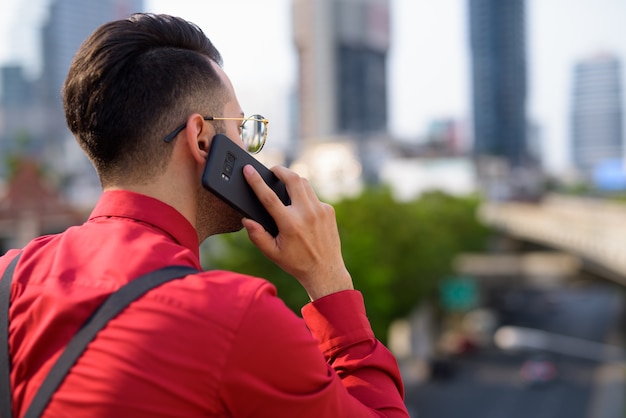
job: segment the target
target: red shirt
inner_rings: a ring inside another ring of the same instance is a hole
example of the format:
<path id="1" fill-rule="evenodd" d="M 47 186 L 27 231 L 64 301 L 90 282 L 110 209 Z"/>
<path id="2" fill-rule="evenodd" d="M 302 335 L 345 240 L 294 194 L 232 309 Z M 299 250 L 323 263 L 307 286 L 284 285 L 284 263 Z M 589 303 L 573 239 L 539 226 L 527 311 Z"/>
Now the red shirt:
<path id="1" fill-rule="evenodd" d="M 164 417 L 181 416 L 307 418 L 386 416 L 408 417 L 403 400 L 403 387 L 395 358 L 375 339 L 367 319 L 361 294 L 355 290 L 332 294 L 305 306 L 300 319 L 277 297 L 275 287 L 266 280 L 226 271 L 207 271 L 164 284 L 133 303 L 100 332 L 79 359 L 50 402 L 44 417 Z M 125 191 L 105 192 L 86 223 L 59 234 L 37 238 L 26 246 L 15 272 L 11 290 L 10 331 L 11 375 L 15 416 L 22 416 L 46 374 L 72 336 L 106 296 L 137 276 L 168 265 L 186 265 L 200 269 L 198 237 L 192 225 L 175 209 L 153 198 Z M 4 270 L 17 251 L 13 249 L 0 259 L 0 271 Z"/>

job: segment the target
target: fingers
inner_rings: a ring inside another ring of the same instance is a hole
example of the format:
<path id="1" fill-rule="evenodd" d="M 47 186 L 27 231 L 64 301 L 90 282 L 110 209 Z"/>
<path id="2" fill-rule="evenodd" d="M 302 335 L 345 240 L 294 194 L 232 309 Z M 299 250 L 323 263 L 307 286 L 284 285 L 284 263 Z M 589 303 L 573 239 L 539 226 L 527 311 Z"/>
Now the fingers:
<path id="1" fill-rule="evenodd" d="M 260 202 L 274 219 L 280 216 L 280 210 L 284 208 L 284 204 L 272 189 L 267 184 L 258 172 L 251 165 L 247 165 L 242 169 L 247 182 L 253 190 Z"/>
<path id="2" fill-rule="evenodd" d="M 313 188 L 308 180 L 300 176 L 295 172 L 283 166 L 277 166 L 272 168 L 272 170 L 277 177 L 286 185 L 289 196 L 292 197 L 292 201 L 309 200 L 317 201 L 318 197 Z"/>
<path id="3" fill-rule="evenodd" d="M 244 219 L 243 223 L 251 240 L 267 257 L 300 282 L 313 300 L 330 293 L 353 288 L 351 278 L 342 259 L 340 241 L 333 207 L 319 200 L 310 183 L 296 173 L 284 167 L 275 167 L 271 170 L 285 185 L 291 200 L 291 205 L 285 206 L 252 166 L 245 166 L 244 173 L 246 179 L 264 206 L 277 223 L 279 234 L 274 238 L 258 223 L 250 219 Z"/>
<path id="4" fill-rule="evenodd" d="M 242 223 L 248 234 L 250 241 L 255 245 L 260 248 L 269 248 L 274 245 L 274 239 L 271 234 L 268 233 L 261 224 L 249 218 L 243 218 Z"/>
<path id="5" fill-rule="evenodd" d="M 288 168 L 280 166 L 271 168 L 274 173 L 285 185 L 292 204 L 301 207 L 319 204 L 319 200 L 309 181 Z M 265 182 L 252 166 L 248 165 L 244 167 L 244 175 L 249 184 L 263 205 L 273 218 L 278 222 L 286 214 L 286 210 L 285 206 L 275 193 Z"/>

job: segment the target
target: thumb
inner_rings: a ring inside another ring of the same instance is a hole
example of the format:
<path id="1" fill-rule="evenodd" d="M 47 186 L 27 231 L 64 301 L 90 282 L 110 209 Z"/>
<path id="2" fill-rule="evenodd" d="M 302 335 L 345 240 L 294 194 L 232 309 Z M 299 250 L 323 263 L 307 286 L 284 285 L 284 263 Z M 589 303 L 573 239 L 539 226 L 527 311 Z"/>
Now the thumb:
<path id="1" fill-rule="evenodd" d="M 246 231 L 251 242 L 256 246 L 263 252 L 265 253 L 266 249 L 273 247 L 274 243 L 274 238 L 270 233 L 266 231 L 262 225 L 255 221 L 249 218 L 242 218 L 242 224 L 246 230 Z"/>

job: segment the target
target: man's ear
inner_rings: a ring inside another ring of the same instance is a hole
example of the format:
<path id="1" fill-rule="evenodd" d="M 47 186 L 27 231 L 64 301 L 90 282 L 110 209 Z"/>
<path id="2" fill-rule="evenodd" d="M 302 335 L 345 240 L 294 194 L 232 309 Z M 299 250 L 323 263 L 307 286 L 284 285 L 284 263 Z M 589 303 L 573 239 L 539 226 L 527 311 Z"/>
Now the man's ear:
<path id="1" fill-rule="evenodd" d="M 191 154 L 199 163 L 204 164 L 208 155 L 208 151 L 211 139 L 215 134 L 215 131 L 211 123 L 206 123 L 202 115 L 195 113 L 190 116 L 187 121 L 187 125 L 184 134 L 185 142 Z"/>

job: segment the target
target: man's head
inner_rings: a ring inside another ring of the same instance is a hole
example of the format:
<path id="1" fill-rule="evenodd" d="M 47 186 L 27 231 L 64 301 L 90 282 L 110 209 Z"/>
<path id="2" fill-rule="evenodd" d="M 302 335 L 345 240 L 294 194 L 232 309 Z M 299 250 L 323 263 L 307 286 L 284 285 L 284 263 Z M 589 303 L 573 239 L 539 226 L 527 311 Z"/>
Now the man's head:
<path id="1" fill-rule="evenodd" d="M 68 125 L 80 145 L 92 162 L 105 189 L 123 188 L 146 193 L 163 200 L 180 210 L 197 229 L 200 241 L 212 234 L 241 229 L 241 215 L 229 207 L 215 196 L 202 188 L 200 178 L 212 136 L 219 132 L 225 133 L 234 140 L 239 139 L 240 121 L 205 121 L 201 115 L 235 118 L 243 115 L 229 79 L 221 68 L 221 56 L 199 27 L 183 19 L 166 15 L 136 14 L 127 19 L 115 21 L 102 25 L 81 46 L 72 63 L 63 88 L 63 102 Z M 164 138 L 184 122 L 186 127 L 171 141 L 166 142 Z"/>
<path id="2" fill-rule="evenodd" d="M 172 149 L 171 144 L 165 143 L 160 139 L 194 112 L 205 112 L 217 116 L 222 114 L 224 105 L 230 98 L 231 93 L 220 76 L 214 63 L 221 65 L 221 55 L 200 28 L 180 18 L 165 15 L 137 14 L 127 19 L 110 22 L 97 29 L 84 43 L 75 56 L 63 88 L 63 98 L 67 124 L 94 165 L 104 187 L 123 181 L 145 182 L 165 167 Z"/>

